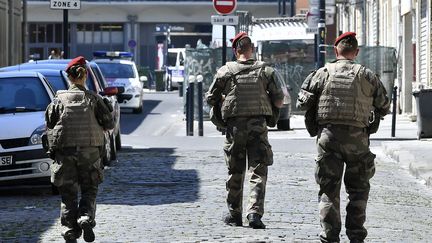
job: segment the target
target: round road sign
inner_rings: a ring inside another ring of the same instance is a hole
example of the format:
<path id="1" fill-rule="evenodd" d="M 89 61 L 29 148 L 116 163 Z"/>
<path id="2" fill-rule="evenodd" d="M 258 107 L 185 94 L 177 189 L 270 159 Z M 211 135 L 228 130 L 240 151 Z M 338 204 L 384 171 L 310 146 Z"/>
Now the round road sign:
<path id="1" fill-rule="evenodd" d="M 222 15 L 226 15 L 232 13 L 236 8 L 237 0 L 213 0 L 213 4 L 215 11 Z"/>

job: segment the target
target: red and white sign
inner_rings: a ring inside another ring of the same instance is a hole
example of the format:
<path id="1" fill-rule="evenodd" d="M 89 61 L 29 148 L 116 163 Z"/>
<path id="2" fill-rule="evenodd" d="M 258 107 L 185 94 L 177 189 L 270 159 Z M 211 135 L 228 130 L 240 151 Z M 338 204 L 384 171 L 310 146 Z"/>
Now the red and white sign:
<path id="1" fill-rule="evenodd" d="M 238 0 L 213 0 L 213 5 L 216 12 L 222 15 L 225 15 L 230 14 L 236 9 L 237 1 Z"/>

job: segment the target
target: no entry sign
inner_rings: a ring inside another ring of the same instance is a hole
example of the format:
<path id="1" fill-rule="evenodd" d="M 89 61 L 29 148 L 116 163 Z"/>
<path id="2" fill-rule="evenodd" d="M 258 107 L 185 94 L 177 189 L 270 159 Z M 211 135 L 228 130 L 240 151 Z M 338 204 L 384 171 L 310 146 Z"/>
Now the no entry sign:
<path id="1" fill-rule="evenodd" d="M 232 13 L 236 8 L 237 0 L 213 0 L 213 5 L 215 9 L 218 13 L 222 15 L 226 15 Z"/>

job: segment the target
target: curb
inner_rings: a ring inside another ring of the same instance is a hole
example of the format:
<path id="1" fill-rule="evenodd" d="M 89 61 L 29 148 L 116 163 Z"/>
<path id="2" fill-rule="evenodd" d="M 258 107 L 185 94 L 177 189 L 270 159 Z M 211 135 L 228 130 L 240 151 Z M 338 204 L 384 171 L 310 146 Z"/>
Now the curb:
<path id="1" fill-rule="evenodd" d="M 382 147 L 385 154 L 386 154 L 397 162 L 404 166 L 408 167 L 410 174 L 421 180 L 425 182 L 426 186 L 432 187 L 432 163 L 427 160 L 422 159 L 418 157 L 416 159 L 416 154 L 406 150 L 406 146 L 403 146 L 400 144 L 389 142 L 383 142 Z"/>

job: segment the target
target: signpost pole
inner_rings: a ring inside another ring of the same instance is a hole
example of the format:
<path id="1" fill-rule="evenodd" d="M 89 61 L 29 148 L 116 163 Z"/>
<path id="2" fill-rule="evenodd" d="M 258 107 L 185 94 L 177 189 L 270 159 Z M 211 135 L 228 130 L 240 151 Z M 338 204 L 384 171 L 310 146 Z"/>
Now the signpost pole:
<path id="1" fill-rule="evenodd" d="M 227 48 L 226 41 L 226 25 L 223 25 L 222 28 L 222 65 L 225 65 L 226 63 L 226 46 Z"/>
<path id="2" fill-rule="evenodd" d="M 69 39 L 68 34 L 69 30 L 68 17 L 68 9 L 63 9 L 63 51 L 64 53 L 63 58 L 67 59 L 69 56 L 69 51 L 68 47 Z"/>
<path id="3" fill-rule="evenodd" d="M 69 50 L 69 28 L 68 13 L 69 9 L 76 10 L 82 9 L 81 8 L 81 1 L 79 0 L 51 0 L 50 3 L 50 9 L 59 10 L 63 10 L 63 58 L 69 58 L 70 55 Z"/>
<path id="4" fill-rule="evenodd" d="M 319 5 L 319 11 L 320 17 L 318 25 L 318 68 L 322 67 L 324 66 L 325 58 L 325 30 L 326 26 L 325 21 L 325 2 L 324 0 L 320 0 Z"/>

